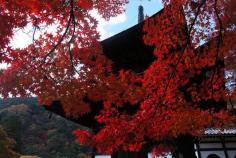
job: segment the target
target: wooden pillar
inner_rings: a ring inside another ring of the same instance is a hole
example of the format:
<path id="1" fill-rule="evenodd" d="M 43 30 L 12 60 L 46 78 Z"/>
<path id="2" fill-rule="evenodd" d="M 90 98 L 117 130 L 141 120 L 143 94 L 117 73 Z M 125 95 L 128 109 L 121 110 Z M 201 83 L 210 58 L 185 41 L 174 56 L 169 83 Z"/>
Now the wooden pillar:
<path id="1" fill-rule="evenodd" d="M 198 158 L 202 158 L 200 148 L 199 141 L 196 142 L 196 146 L 198 157 Z"/>
<path id="2" fill-rule="evenodd" d="M 172 158 L 179 158 L 179 154 L 177 151 L 170 153 L 172 154 Z"/>
<path id="3" fill-rule="evenodd" d="M 194 137 L 189 135 L 184 135 L 180 136 L 177 140 L 177 144 L 178 152 L 181 156 L 181 157 L 186 158 L 196 158 L 194 147 Z"/>
<path id="4" fill-rule="evenodd" d="M 229 156 L 226 148 L 225 143 L 224 137 L 221 137 L 221 140 L 223 149 L 225 156 L 225 158 L 229 158 Z"/>

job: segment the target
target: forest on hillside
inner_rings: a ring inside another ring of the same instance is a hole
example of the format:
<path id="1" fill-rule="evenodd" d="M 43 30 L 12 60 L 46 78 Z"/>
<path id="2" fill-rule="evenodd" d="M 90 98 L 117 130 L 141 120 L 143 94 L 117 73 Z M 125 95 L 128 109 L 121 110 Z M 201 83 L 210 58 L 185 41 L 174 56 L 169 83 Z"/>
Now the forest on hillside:
<path id="1" fill-rule="evenodd" d="M 19 153 L 22 155 L 35 155 L 39 156 L 43 158 L 83 158 L 87 156 L 91 152 L 90 148 L 81 146 L 76 142 L 74 137 L 72 133 L 76 128 L 85 128 L 78 125 L 61 117 L 51 113 L 47 111 L 42 107 L 39 106 L 36 98 L 12 98 L 4 100 L 0 100 L 0 126 L 4 129 L 7 134 L 9 138 L 14 139 L 16 143 L 13 148 L 15 152 Z M 1 149 L 0 154 L 1 156 Z"/>

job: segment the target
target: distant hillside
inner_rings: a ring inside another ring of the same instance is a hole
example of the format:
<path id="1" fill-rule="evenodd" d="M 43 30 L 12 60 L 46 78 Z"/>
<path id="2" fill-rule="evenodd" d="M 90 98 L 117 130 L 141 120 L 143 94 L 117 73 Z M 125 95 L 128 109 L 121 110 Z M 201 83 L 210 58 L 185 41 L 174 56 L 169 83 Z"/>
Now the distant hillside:
<path id="1" fill-rule="evenodd" d="M 61 117 L 53 114 L 49 117 L 51 114 L 43 108 L 38 105 L 36 98 L 11 98 L 13 99 L 0 100 L 0 123 L 3 127 L 9 136 L 14 139 L 18 143 L 15 147 L 16 151 L 22 154 L 27 155 L 36 155 L 40 156 L 44 158 L 83 158 L 87 156 L 91 150 L 89 148 L 81 147 L 78 143 L 74 142 L 74 137 L 72 134 L 72 130 L 79 128 L 84 128 L 76 124 Z"/>
<path id="2" fill-rule="evenodd" d="M 20 154 L 16 153 L 14 150 L 15 141 L 13 139 L 9 138 L 7 134 L 1 126 L 0 127 L 0 158 L 19 158 L 20 156 Z"/>
<path id="3" fill-rule="evenodd" d="M 38 102 L 36 97 L 24 98 L 23 98 L 17 97 L 19 98 L 14 98 L 0 99 L 0 106 L 16 105 L 20 104 L 33 105 L 38 105 Z"/>

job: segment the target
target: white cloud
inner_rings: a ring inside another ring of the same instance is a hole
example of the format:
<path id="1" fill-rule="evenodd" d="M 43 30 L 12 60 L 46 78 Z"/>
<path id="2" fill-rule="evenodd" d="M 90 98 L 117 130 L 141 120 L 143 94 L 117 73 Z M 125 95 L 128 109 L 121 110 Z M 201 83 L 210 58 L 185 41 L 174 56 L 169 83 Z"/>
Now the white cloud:
<path id="1" fill-rule="evenodd" d="M 110 18 L 110 20 L 108 21 L 101 17 L 96 10 L 94 10 L 90 11 L 90 13 L 93 17 L 97 19 L 98 23 L 97 31 L 100 33 L 100 40 L 103 40 L 115 34 L 112 32 L 107 31 L 107 28 L 113 25 L 118 25 L 116 24 L 124 23 L 127 19 L 127 17 L 125 13 L 119 15 L 115 17 Z M 33 29 L 32 25 L 30 24 L 24 28 L 24 29 L 16 31 L 14 35 L 13 39 L 11 42 L 11 46 L 13 46 L 13 48 L 24 48 L 28 46 L 28 45 L 32 43 Z M 53 33 L 55 29 L 55 26 L 50 26 L 46 31 L 51 33 Z M 37 30 L 36 33 L 36 40 L 38 36 L 39 38 L 39 34 L 40 34 L 46 30 Z"/>
<path id="2" fill-rule="evenodd" d="M 90 10 L 90 13 L 93 17 L 97 19 L 98 23 L 98 27 L 97 29 L 101 36 L 100 39 L 102 40 L 107 38 L 113 35 L 114 33 L 107 31 L 107 27 L 114 25 L 121 24 L 119 23 L 124 23 L 127 19 L 127 17 L 125 13 L 119 15 L 115 17 L 110 18 L 110 20 L 108 21 L 101 17 L 103 16 L 99 15 L 97 11 L 96 10 L 92 10 L 91 12 Z"/>

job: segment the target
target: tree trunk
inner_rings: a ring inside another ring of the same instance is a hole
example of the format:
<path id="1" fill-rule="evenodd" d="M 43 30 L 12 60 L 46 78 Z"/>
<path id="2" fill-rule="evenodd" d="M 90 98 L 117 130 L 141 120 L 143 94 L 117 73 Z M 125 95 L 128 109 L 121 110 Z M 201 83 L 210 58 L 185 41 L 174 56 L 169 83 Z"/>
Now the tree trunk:
<path id="1" fill-rule="evenodd" d="M 180 136 L 177 140 L 177 149 L 179 150 L 176 152 L 180 154 L 176 154 L 175 157 L 176 158 L 196 158 L 194 147 L 194 137 L 189 135 L 184 135 Z"/>
<path id="2" fill-rule="evenodd" d="M 148 158 L 148 153 L 143 151 L 137 152 L 129 152 L 119 151 L 114 153 L 113 153 L 111 157 L 112 158 Z"/>
<path id="3" fill-rule="evenodd" d="M 172 158 L 179 158 L 179 154 L 178 151 L 173 152 L 170 154 L 172 154 Z"/>

